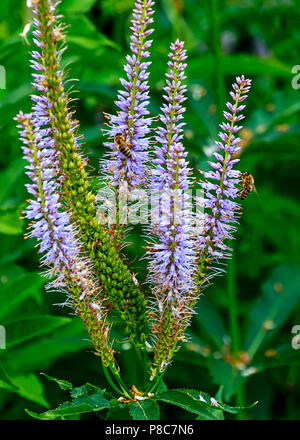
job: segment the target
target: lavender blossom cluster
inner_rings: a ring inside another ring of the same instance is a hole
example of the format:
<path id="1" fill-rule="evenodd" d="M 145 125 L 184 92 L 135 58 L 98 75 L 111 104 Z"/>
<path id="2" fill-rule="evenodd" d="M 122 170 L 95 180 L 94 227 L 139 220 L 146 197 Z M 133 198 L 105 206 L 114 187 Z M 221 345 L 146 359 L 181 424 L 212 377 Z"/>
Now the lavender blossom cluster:
<path id="1" fill-rule="evenodd" d="M 216 141 L 219 152 L 212 153 L 217 162 L 208 162 L 213 170 L 203 173 L 206 180 L 201 182 L 201 186 L 204 191 L 204 207 L 206 211 L 204 215 L 204 221 L 201 227 L 199 245 L 201 258 L 217 259 L 222 258 L 228 258 L 230 255 L 230 248 L 225 241 L 226 239 L 233 240 L 233 233 L 236 229 L 238 213 L 240 209 L 240 205 L 234 201 L 238 195 L 238 185 L 240 181 L 241 172 L 233 169 L 234 165 L 240 160 L 234 156 L 240 149 L 239 145 L 242 140 L 236 135 L 243 127 L 238 123 L 245 118 L 241 113 L 247 106 L 239 104 L 246 99 L 251 86 L 251 81 L 242 76 L 236 78 L 236 83 L 232 84 L 233 89 L 230 93 L 233 103 L 227 101 L 226 105 L 229 111 L 224 111 L 224 116 L 227 121 L 219 125 L 222 130 L 219 134 L 220 141 Z"/>
<path id="2" fill-rule="evenodd" d="M 116 115 L 106 115 L 111 125 L 106 134 L 112 139 L 118 134 L 122 134 L 130 148 L 131 156 L 127 157 L 117 148 L 114 142 L 107 142 L 105 145 L 111 150 L 108 158 L 103 162 L 102 167 L 104 173 L 108 175 L 108 180 L 111 186 L 119 186 L 121 182 L 125 182 L 128 186 L 128 190 L 130 191 L 145 184 L 147 177 L 147 168 L 149 160 L 149 140 L 147 136 L 150 132 L 150 126 L 153 118 L 147 117 L 149 113 L 147 108 L 149 102 L 149 88 L 148 79 L 149 75 L 148 68 L 151 63 L 150 61 L 146 61 L 150 54 L 149 50 L 153 41 L 147 38 L 152 34 L 153 29 L 148 27 L 154 22 L 152 16 L 154 12 L 152 8 L 155 3 L 151 0 L 136 0 L 133 12 L 133 17 L 130 28 L 132 32 L 130 45 L 131 53 L 126 56 L 127 63 L 124 67 L 127 79 L 119 79 L 124 89 L 118 91 L 118 99 L 115 103 L 119 109 Z"/>
<path id="3" fill-rule="evenodd" d="M 53 281 L 48 284 L 49 288 L 55 287 L 63 288 L 68 286 L 68 277 L 75 279 L 79 282 L 81 301 L 88 294 L 97 290 L 95 283 L 91 276 L 87 261 L 82 256 L 82 250 L 71 223 L 70 218 L 60 201 L 58 184 L 56 180 L 58 164 L 57 153 L 54 147 L 54 141 L 49 135 L 50 129 L 41 129 L 36 123 L 38 115 L 26 114 L 20 112 L 16 117 L 18 125 L 24 158 L 28 163 L 26 174 L 33 183 L 26 184 L 27 190 L 31 197 L 28 207 L 24 212 L 25 217 L 31 221 L 30 230 L 26 237 L 33 237 L 39 242 L 39 252 L 43 255 L 40 262 L 49 270 L 45 273 L 51 278 L 55 277 Z"/>
<path id="4" fill-rule="evenodd" d="M 185 331 L 191 320 L 193 309 L 211 262 L 231 256 L 227 241 L 233 239 L 240 207 L 236 200 L 242 174 L 233 167 L 239 160 L 235 158 L 241 140 L 238 135 L 245 105 L 241 104 L 247 97 L 252 82 L 243 76 L 236 78 L 231 95 L 233 102 L 228 102 L 217 144 L 219 151 L 214 153 L 215 162 L 208 162 L 213 170 L 203 173 L 204 179 L 199 184 L 206 197 L 195 199 L 204 209 L 204 216 L 193 215 L 192 180 L 186 151 L 183 144 L 184 132 L 183 115 L 186 109 L 183 104 L 186 99 L 185 71 L 187 58 L 184 43 L 178 40 L 171 44 L 162 105 L 158 128 L 153 136 L 151 126 L 153 119 L 149 115 L 149 95 L 148 72 L 151 42 L 153 6 L 153 0 L 136 0 L 131 27 L 131 54 L 126 57 L 127 63 L 124 68 L 127 78 L 120 80 L 124 90 L 119 90 L 116 104 L 119 109 L 116 115 L 106 115 L 109 127 L 105 132 L 107 137 L 108 157 L 101 161 L 102 182 L 106 179 L 117 195 L 125 182 L 129 192 L 142 187 L 158 197 L 154 219 L 145 231 L 148 239 L 147 253 L 149 258 L 148 271 L 155 307 L 148 314 L 153 317 L 151 333 L 154 337 L 154 359 L 151 369 L 152 379 L 164 371 L 178 348 L 178 342 L 185 340 Z M 101 226 L 95 215 L 93 203 L 94 197 L 88 190 L 88 181 L 80 155 L 78 139 L 75 135 L 77 125 L 68 109 L 60 61 L 62 52 L 57 49 L 57 44 L 62 37 L 62 29 L 54 16 L 56 4 L 50 0 L 38 0 L 32 3 L 35 30 L 33 40 L 38 50 L 32 51 L 33 85 L 38 94 L 32 96 L 32 114 L 24 115 L 21 111 L 17 117 L 24 156 L 28 163 L 27 174 L 32 181 L 26 186 L 32 198 L 24 215 L 31 221 L 29 236 L 38 239 L 42 264 L 47 267 L 51 280 L 49 287 L 60 288 L 72 293 L 66 297 L 82 317 L 102 358 L 109 352 L 107 363 L 118 374 L 113 358 L 113 351 L 108 342 L 109 325 L 108 321 L 109 309 L 107 295 L 104 302 L 98 299 L 103 291 L 121 304 L 118 310 L 132 332 L 140 330 L 137 316 L 143 313 L 146 317 L 146 301 L 136 279 L 123 263 L 119 244 L 112 230 Z M 114 142 L 115 135 L 122 135 L 125 143 L 122 147 Z M 153 159 L 150 165 L 150 150 L 153 145 Z M 73 186 L 68 187 L 67 179 L 72 180 Z"/>
<path id="5" fill-rule="evenodd" d="M 170 70 L 166 75 L 166 82 L 164 98 L 166 102 L 162 107 L 160 118 L 162 125 L 158 127 L 155 139 L 153 166 L 150 182 L 151 194 L 157 194 L 160 200 L 157 206 L 157 222 L 151 225 L 150 230 L 155 241 L 149 248 L 150 259 L 149 266 L 151 275 L 150 279 L 157 296 L 163 303 L 166 299 L 171 302 L 191 293 L 194 288 L 193 276 L 196 256 L 195 245 L 191 232 L 193 226 L 190 217 L 191 200 L 186 191 L 191 187 L 190 171 L 186 158 L 187 154 L 182 143 L 183 135 L 183 114 L 186 110 L 182 105 L 185 99 L 186 86 L 182 84 L 185 78 L 184 72 L 186 65 L 186 53 L 183 42 L 177 41 L 170 46 L 168 66 Z"/>

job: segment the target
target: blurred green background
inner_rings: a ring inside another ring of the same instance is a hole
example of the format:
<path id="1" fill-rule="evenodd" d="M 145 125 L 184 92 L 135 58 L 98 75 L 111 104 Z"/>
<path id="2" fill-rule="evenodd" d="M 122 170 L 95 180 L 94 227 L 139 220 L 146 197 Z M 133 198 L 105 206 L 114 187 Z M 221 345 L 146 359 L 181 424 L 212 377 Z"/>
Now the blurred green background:
<path id="1" fill-rule="evenodd" d="M 178 352 L 175 363 L 165 376 L 168 386 L 200 389 L 213 395 L 224 384 L 224 399 L 232 404 L 245 405 L 259 399 L 259 404 L 247 414 L 238 417 L 254 419 L 300 419 L 300 383 L 299 379 L 300 343 L 292 332 L 293 327 L 300 324 L 300 234 L 299 176 L 300 162 L 300 89 L 292 88 L 292 68 L 300 63 L 300 3 L 294 0 L 161 0 L 156 2 L 155 29 L 150 80 L 152 101 L 150 109 L 153 116 L 159 112 L 168 48 L 171 40 L 178 37 L 185 40 L 189 58 L 187 71 L 188 93 L 185 136 L 185 144 L 197 179 L 212 154 L 227 93 L 236 75 L 244 74 L 254 80 L 247 106 L 240 169 L 253 173 L 259 195 L 251 194 L 243 203 L 243 213 L 227 275 L 214 281 L 206 290 L 198 305 L 198 313 L 190 330 L 190 341 Z M 6 349 L 0 348 L 0 419 L 28 419 L 24 407 L 40 412 L 61 402 L 66 396 L 39 373 L 43 371 L 78 385 L 88 381 L 97 385 L 105 385 L 98 358 L 94 356 L 82 323 L 66 309 L 52 305 L 63 301 L 63 295 L 56 293 L 45 293 L 34 241 L 22 239 L 26 224 L 18 218 L 26 203 L 24 167 L 17 132 L 13 118 L 19 110 L 28 111 L 30 107 L 31 82 L 28 51 L 34 45 L 27 45 L 20 35 L 31 17 L 24 0 L 5 0 L 1 5 L 0 42 L 0 63 L 6 70 L 6 89 L 0 90 L 0 133 L 1 139 L 0 174 L 0 323 L 6 330 Z M 67 38 L 69 48 L 64 57 L 64 64 L 70 71 L 68 78 L 79 78 L 78 82 L 72 83 L 78 93 L 72 95 L 85 142 L 83 148 L 90 160 L 90 173 L 97 176 L 99 158 L 104 151 L 100 129 L 104 123 L 102 112 L 115 112 L 114 102 L 129 41 L 128 28 L 133 0 L 63 0 L 60 9 L 70 27 Z M 115 330 L 121 366 L 129 382 L 135 380 L 130 344 L 123 343 Z M 136 230 L 126 251 L 135 272 L 143 274 L 143 264 L 134 257 L 140 253 L 138 235 Z M 188 413 L 173 407 L 162 407 L 162 418 L 189 418 Z"/>

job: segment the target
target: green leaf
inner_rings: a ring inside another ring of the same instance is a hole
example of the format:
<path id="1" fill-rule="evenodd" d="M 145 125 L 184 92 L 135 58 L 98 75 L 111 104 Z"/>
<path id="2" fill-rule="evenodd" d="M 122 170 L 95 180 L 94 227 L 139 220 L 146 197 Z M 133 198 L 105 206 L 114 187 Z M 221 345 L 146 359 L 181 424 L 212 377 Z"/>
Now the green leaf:
<path id="1" fill-rule="evenodd" d="M 3 320 L 7 315 L 13 311 L 25 300 L 29 297 L 34 297 L 38 300 L 40 295 L 40 290 L 45 281 L 39 274 L 35 273 L 25 273 L 10 281 L 3 285 L 0 294 L 0 300 L 1 304 L 0 311 L 0 319 Z M 13 295 L 9 294 L 14 291 Z"/>
<path id="2" fill-rule="evenodd" d="M 159 386 L 158 387 L 156 391 L 156 393 L 160 393 L 165 392 L 168 390 L 167 386 L 163 380 L 160 380 Z"/>
<path id="3" fill-rule="evenodd" d="M 50 420 L 63 419 L 63 418 L 68 416 L 72 416 L 84 413 L 89 412 L 89 411 L 86 405 L 79 406 L 68 407 L 66 402 L 66 404 L 62 404 L 61 406 L 56 409 L 45 412 L 41 414 L 39 414 L 25 408 L 25 412 L 32 417 L 41 420 Z M 64 408 L 63 405 L 67 405 Z"/>
<path id="4" fill-rule="evenodd" d="M 70 318 L 50 316 L 46 315 L 44 316 L 30 316 L 25 318 L 21 318 L 10 322 L 5 325 L 6 330 L 7 344 L 7 348 L 10 348 L 16 345 L 41 335 L 46 334 L 58 327 L 62 326 L 70 322 Z"/>
<path id="5" fill-rule="evenodd" d="M 153 400 L 147 399 L 143 400 L 139 400 L 131 403 L 130 406 L 130 413 L 134 421 L 135 420 L 159 420 L 160 417 L 159 408 L 158 404 Z"/>
<path id="6" fill-rule="evenodd" d="M 0 114 L 1 124 L 11 123 L 11 118 L 15 116 L 16 112 L 16 105 L 21 106 L 21 101 L 27 98 L 32 93 L 32 89 L 30 85 L 27 80 L 27 82 L 23 84 L 13 88 L 11 91 L 7 92 L 5 97 L 0 101 Z"/>
<path id="7" fill-rule="evenodd" d="M 64 14 L 69 15 L 67 14 L 83 13 L 87 12 L 93 7 L 97 0 L 65 0 L 60 4 L 61 13 Z"/>
<path id="8" fill-rule="evenodd" d="M 275 77 L 292 78 L 290 66 L 274 58 L 261 58 L 253 55 L 245 54 L 231 54 L 220 57 L 220 61 L 222 66 L 222 70 L 225 75 L 235 75 L 242 73 L 246 75 L 268 75 Z M 197 61 L 197 63 L 190 63 L 188 70 L 188 75 L 190 79 L 199 79 L 199 71 L 204 72 L 206 77 L 210 77 L 213 73 L 215 69 L 215 59 L 213 55 L 209 54 L 203 54 Z"/>
<path id="9" fill-rule="evenodd" d="M 219 420 L 223 420 L 225 419 L 224 414 L 224 412 L 217 409 L 215 409 L 211 408 L 206 410 L 214 417 Z M 223 396 L 223 391 L 224 387 L 222 386 L 221 386 L 218 391 L 215 397 L 215 398 L 217 401 L 221 401 Z M 209 420 L 204 416 L 200 416 L 200 415 L 195 419 L 198 420 Z"/>
<path id="10" fill-rule="evenodd" d="M 3 365 L 0 362 L 0 388 L 3 388 L 7 390 L 7 391 L 16 392 L 18 389 L 12 382 L 11 380 L 4 369 Z"/>
<path id="11" fill-rule="evenodd" d="M 201 399 L 201 400 L 204 405 L 204 401 L 209 407 L 213 407 L 215 409 L 222 410 L 233 414 L 237 414 L 248 410 L 255 406 L 259 402 L 254 402 L 254 403 L 246 407 L 233 407 L 228 405 L 224 403 L 220 400 L 216 400 L 215 398 L 211 398 L 210 396 L 203 392 L 200 392 L 196 390 L 188 389 L 180 389 L 179 391 L 183 392 L 184 393 L 188 393 L 191 398 L 196 399 Z"/>
<path id="12" fill-rule="evenodd" d="M 252 359 L 260 348 L 275 332 L 285 321 L 300 299 L 300 265 L 283 265 L 275 269 L 270 279 L 263 285 L 263 293 L 255 302 L 249 313 L 249 320 L 248 331 L 245 342 L 245 348 Z"/>
<path id="13" fill-rule="evenodd" d="M 48 379 L 48 380 L 56 382 L 62 390 L 72 390 L 73 386 L 70 382 L 64 380 L 58 379 L 54 377 L 48 375 L 44 373 L 39 373 L 44 376 Z"/>
<path id="14" fill-rule="evenodd" d="M 171 404 L 172 405 L 178 406 L 183 409 L 187 411 L 204 417 L 208 419 L 215 419 L 217 418 L 209 413 L 206 408 L 210 406 L 206 404 L 204 406 L 203 403 L 190 397 L 188 394 L 183 392 L 179 390 L 170 390 L 166 392 L 161 393 L 156 396 L 156 400 Z M 199 392 L 198 395 L 199 397 Z"/>
<path id="15" fill-rule="evenodd" d="M 207 414 L 198 415 L 196 418 L 196 420 L 225 420 L 224 412 L 217 409 L 209 408 L 206 409 L 207 413 Z"/>
<path id="16" fill-rule="evenodd" d="M 56 409 L 50 410 L 41 414 L 38 414 L 28 410 L 25 411 L 33 417 L 42 420 L 50 420 L 59 419 L 68 416 L 72 416 L 76 414 L 79 414 L 91 412 L 98 412 L 111 406 L 111 402 L 104 397 L 104 391 L 95 386 L 90 384 L 86 384 L 86 385 L 73 389 L 72 393 L 76 398 L 70 402 L 66 402 L 60 405 Z"/>
<path id="17" fill-rule="evenodd" d="M 58 358 L 63 357 L 67 354 L 71 354 L 91 347 L 91 342 L 86 338 L 87 333 L 80 318 L 74 317 L 70 322 L 63 326 L 59 327 L 48 333 L 43 338 L 39 338 L 30 341 L 30 344 L 20 344 L 14 347 L 13 350 L 6 350 L 2 352 L 5 357 L 5 363 L 8 371 L 18 374 L 20 366 L 22 364 L 22 371 L 27 372 L 45 370 L 49 368 Z"/>
<path id="18" fill-rule="evenodd" d="M 244 411 L 249 409 L 258 403 L 256 402 L 252 405 L 248 407 L 232 407 L 209 396 L 205 393 L 194 390 L 188 389 L 177 389 L 175 390 L 170 390 L 164 393 L 162 393 L 156 396 L 157 400 L 172 404 L 180 407 L 190 412 L 197 414 L 201 416 L 210 417 L 210 419 L 218 419 L 212 412 L 206 410 L 209 409 L 214 409 L 231 413 L 236 414 Z"/>
<path id="19" fill-rule="evenodd" d="M 44 395 L 44 389 L 42 384 L 38 377 L 34 374 L 30 374 L 26 375 L 17 376 L 12 378 L 13 382 L 18 388 L 16 392 L 22 397 L 28 400 L 32 401 L 41 405 L 47 408 L 50 406 L 47 400 Z"/>
<path id="20" fill-rule="evenodd" d="M 16 159 L 3 171 L 0 174 L 0 205 L 7 197 L 13 190 L 18 180 L 24 173 L 24 159 Z"/>
<path id="21" fill-rule="evenodd" d="M 67 35 L 67 41 L 80 47 L 86 50 L 91 50 L 95 51 L 103 48 L 108 46 L 119 50 L 119 46 L 108 38 L 105 35 L 98 31 L 97 27 L 85 16 L 81 15 L 79 16 L 68 17 L 68 22 L 70 23 L 71 27 Z"/>
<path id="22" fill-rule="evenodd" d="M 12 235 L 17 235 L 22 234 L 23 230 L 23 221 L 19 218 L 20 216 L 18 212 L 14 210 L 15 211 L 7 210 L 0 210 L 0 232 L 1 234 Z"/>
<path id="23" fill-rule="evenodd" d="M 130 420 L 131 418 L 131 416 L 129 412 L 129 405 L 122 405 L 122 407 L 118 406 L 112 406 L 109 409 L 107 414 L 105 420 Z"/>

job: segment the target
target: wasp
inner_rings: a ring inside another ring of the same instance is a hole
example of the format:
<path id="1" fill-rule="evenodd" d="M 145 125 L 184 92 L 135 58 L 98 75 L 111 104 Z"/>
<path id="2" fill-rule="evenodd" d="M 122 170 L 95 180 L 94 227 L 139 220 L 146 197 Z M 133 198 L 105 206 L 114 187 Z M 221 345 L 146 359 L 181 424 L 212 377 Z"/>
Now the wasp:
<path id="1" fill-rule="evenodd" d="M 242 174 L 241 178 L 242 184 L 242 188 L 239 193 L 239 197 L 243 200 L 249 195 L 251 191 L 253 191 L 257 193 L 257 191 L 254 184 L 254 179 L 252 175 L 248 172 L 246 172 Z"/>
<path id="2" fill-rule="evenodd" d="M 132 156 L 130 149 L 128 145 L 130 144 L 126 143 L 125 137 L 121 134 L 116 134 L 115 138 L 114 136 L 114 141 L 118 148 L 121 153 L 128 158 L 131 158 Z"/>

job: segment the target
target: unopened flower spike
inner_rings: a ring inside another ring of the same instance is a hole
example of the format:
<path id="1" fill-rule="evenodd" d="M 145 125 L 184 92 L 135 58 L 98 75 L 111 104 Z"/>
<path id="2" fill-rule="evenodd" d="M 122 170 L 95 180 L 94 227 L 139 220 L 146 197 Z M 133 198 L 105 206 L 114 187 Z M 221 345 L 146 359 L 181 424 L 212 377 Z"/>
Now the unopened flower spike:
<path id="1" fill-rule="evenodd" d="M 155 3 L 151 0 L 136 0 L 130 28 L 132 32 L 130 45 L 131 53 L 126 56 L 127 63 L 124 67 L 127 79 L 120 79 L 124 90 L 118 90 L 118 99 L 115 103 L 119 109 L 116 115 L 107 115 L 111 125 L 106 134 L 112 140 L 104 144 L 111 150 L 108 156 L 102 163 L 103 174 L 107 175 L 110 186 L 118 187 L 125 182 L 129 191 L 145 184 L 148 173 L 147 167 L 149 159 L 149 140 L 147 136 L 150 132 L 150 126 L 152 118 L 146 116 L 150 113 L 147 108 L 149 101 L 148 68 L 151 62 L 146 60 L 151 56 L 149 51 L 152 41 L 148 39 L 154 30 L 148 27 L 154 22 L 152 16 L 154 12 L 152 8 Z M 120 134 L 120 142 L 115 142 L 115 136 Z M 119 145 L 122 140 L 122 146 Z"/>
<path id="2" fill-rule="evenodd" d="M 157 194 L 160 198 L 160 203 L 155 207 L 157 211 L 157 218 L 149 230 L 154 242 L 148 248 L 149 260 L 150 280 L 156 299 L 154 306 L 154 312 L 155 318 L 152 330 L 155 337 L 154 370 L 158 369 L 162 372 L 175 353 L 178 341 L 184 339 L 184 331 L 189 322 L 192 313 L 191 304 L 195 289 L 194 277 L 196 257 L 194 244 L 192 211 L 191 206 L 192 198 L 189 190 L 191 186 L 190 171 L 186 158 L 187 154 L 182 143 L 184 122 L 182 122 L 185 109 L 182 104 L 185 100 L 186 85 L 183 86 L 186 55 L 184 48 L 184 43 L 178 40 L 171 44 L 168 65 L 169 71 L 166 75 L 166 82 L 164 98 L 166 102 L 162 105 L 161 125 L 158 129 L 155 139 L 153 167 L 151 179 L 151 194 Z"/>
<path id="3" fill-rule="evenodd" d="M 229 111 L 224 111 L 224 116 L 227 122 L 223 122 L 220 126 L 222 130 L 219 134 L 220 141 L 215 141 L 219 151 L 213 154 L 216 160 L 215 162 L 208 162 L 213 170 L 203 173 L 205 180 L 200 183 L 201 187 L 204 192 L 204 198 L 199 198 L 198 203 L 203 205 L 205 211 L 204 216 L 198 219 L 199 249 L 199 283 L 203 283 L 205 268 L 212 263 L 210 262 L 231 257 L 231 250 L 225 240 L 233 240 L 233 234 L 236 228 L 238 213 L 240 206 L 235 200 L 238 195 L 238 191 L 237 186 L 240 182 L 241 171 L 233 169 L 235 164 L 240 160 L 233 157 L 240 149 L 239 144 L 241 140 L 238 136 L 238 132 L 242 127 L 239 123 L 244 117 L 242 113 L 246 106 L 242 103 L 246 98 L 251 86 L 251 81 L 243 76 L 237 77 L 230 95 L 233 102 L 227 102 L 226 105 Z M 211 276 L 223 271 L 217 267 L 211 272 Z"/>

